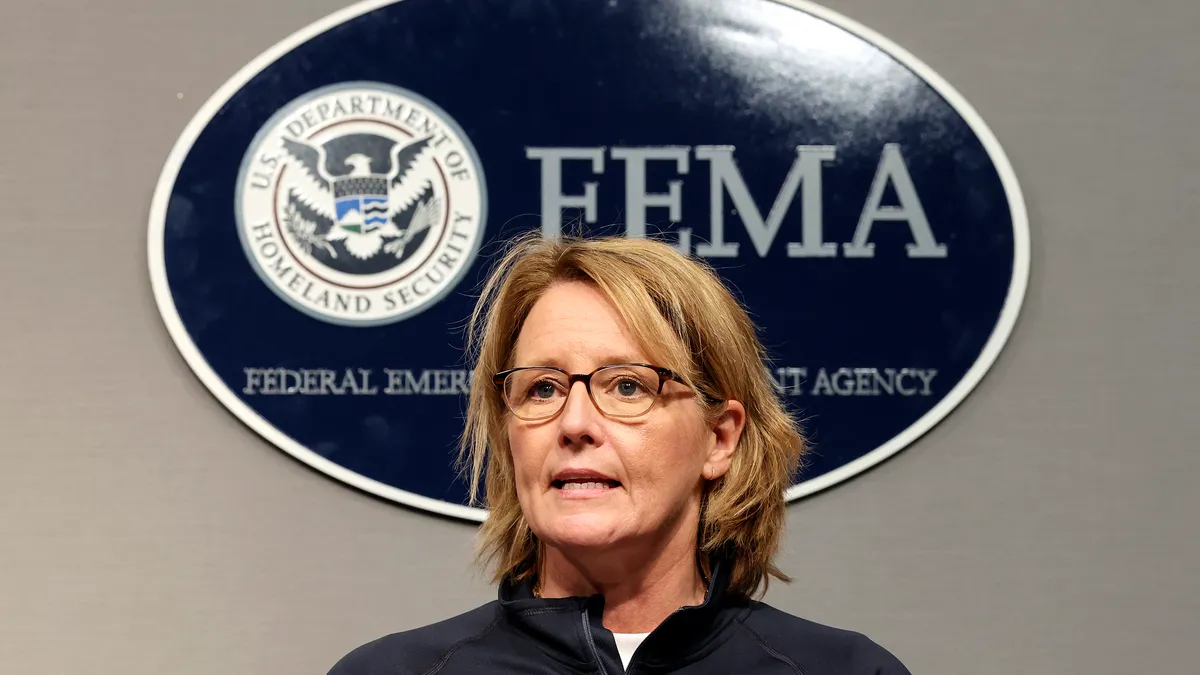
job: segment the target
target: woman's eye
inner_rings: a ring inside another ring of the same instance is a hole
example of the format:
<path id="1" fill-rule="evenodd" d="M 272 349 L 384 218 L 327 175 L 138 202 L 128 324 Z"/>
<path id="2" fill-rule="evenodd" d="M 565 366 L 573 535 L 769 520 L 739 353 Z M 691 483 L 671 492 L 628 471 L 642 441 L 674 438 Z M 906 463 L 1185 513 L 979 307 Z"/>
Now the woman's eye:
<path id="1" fill-rule="evenodd" d="M 533 395 L 537 398 L 550 398 L 554 396 L 556 388 L 552 382 L 545 381 L 534 384 L 533 388 Z"/>
<path id="2" fill-rule="evenodd" d="M 616 388 L 617 393 L 622 396 L 631 397 L 638 394 L 642 388 L 640 383 L 635 380 L 626 379 L 618 381 Z"/>

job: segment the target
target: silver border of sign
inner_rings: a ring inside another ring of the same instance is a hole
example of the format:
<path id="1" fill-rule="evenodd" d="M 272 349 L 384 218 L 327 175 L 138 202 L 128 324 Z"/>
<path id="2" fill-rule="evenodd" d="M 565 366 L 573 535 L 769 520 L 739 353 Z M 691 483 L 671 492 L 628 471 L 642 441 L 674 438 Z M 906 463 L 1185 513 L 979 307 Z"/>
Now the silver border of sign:
<path id="1" fill-rule="evenodd" d="M 177 174 L 198 136 L 227 101 L 262 70 L 299 45 L 320 34 L 361 15 L 404 0 L 366 0 L 333 13 L 288 36 L 252 60 L 227 81 L 199 109 L 172 148 L 157 183 L 149 215 L 148 258 L 151 281 L 156 303 L 169 333 L 183 357 L 200 380 L 222 404 L 256 432 L 303 463 L 345 483 L 385 499 L 448 516 L 481 522 L 487 517 L 487 510 L 449 503 L 401 490 L 348 470 L 315 453 L 277 429 L 236 396 L 215 373 L 190 338 L 174 306 L 167 281 L 162 246 L 168 202 Z M 832 471 L 789 488 L 784 495 L 789 502 L 820 491 L 864 471 L 894 455 L 940 422 L 971 392 L 998 358 L 1014 327 L 1026 292 L 1030 268 L 1030 237 L 1027 211 L 1017 177 L 1002 147 L 983 119 L 959 92 L 927 65 L 886 37 L 842 15 L 805 0 L 774 0 L 829 22 L 879 47 L 910 69 L 938 92 L 968 123 L 988 153 L 999 174 L 1011 211 L 1014 240 L 1014 256 L 1011 283 L 998 321 L 978 359 L 947 395 L 913 424 L 876 449 Z"/>

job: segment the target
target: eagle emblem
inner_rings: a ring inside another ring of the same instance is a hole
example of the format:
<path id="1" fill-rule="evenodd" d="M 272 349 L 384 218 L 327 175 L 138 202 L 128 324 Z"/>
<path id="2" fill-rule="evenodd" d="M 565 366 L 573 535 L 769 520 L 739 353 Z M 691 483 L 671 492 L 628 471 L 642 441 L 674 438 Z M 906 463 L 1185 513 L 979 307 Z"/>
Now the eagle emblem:
<path id="1" fill-rule="evenodd" d="M 359 261 L 369 261 L 381 253 L 391 256 L 391 267 L 404 259 L 407 246 L 441 219 L 441 201 L 434 193 L 428 175 L 435 170 L 429 150 L 432 135 L 401 144 L 372 134 L 353 134 L 318 145 L 286 137 L 281 138 L 283 148 L 290 159 L 282 183 L 287 196 L 285 221 L 292 236 L 309 254 L 336 260 L 340 248 Z M 333 266 L 346 268 L 345 261 Z M 341 155 L 341 162 L 330 159 Z"/>
<path id="2" fill-rule="evenodd" d="M 244 153 L 234 198 L 238 236 L 252 268 L 268 288 L 286 303 L 317 320 L 345 326 L 376 326 L 404 320 L 439 302 L 467 275 L 483 237 L 487 200 L 481 160 L 462 128 L 442 108 L 415 92 L 380 82 L 357 81 L 333 84 L 307 92 L 276 111 L 260 129 Z"/>

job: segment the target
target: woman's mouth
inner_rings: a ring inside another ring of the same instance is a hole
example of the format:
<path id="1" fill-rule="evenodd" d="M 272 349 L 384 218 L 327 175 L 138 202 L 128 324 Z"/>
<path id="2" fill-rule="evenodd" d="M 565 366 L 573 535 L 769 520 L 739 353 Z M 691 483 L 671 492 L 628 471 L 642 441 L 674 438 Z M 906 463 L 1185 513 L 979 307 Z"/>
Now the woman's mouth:
<path id="1" fill-rule="evenodd" d="M 565 499 L 590 499 L 604 496 L 612 493 L 617 489 L 621 487 L 621 483 L 615 480 L 589 476 L 587 477 L 570 478 L 554 480 L 551 484 L 556 494 Z"/>
<path id="2" fill-rule="evenodd" d="M 568 491 L 579 490 L 588 490 L 611 489 L 621 486 L 619 482 L 614 480 L 592 480 L 572 479 L 570 480 L 556 480 L 551 483 L 555 488 Z"/>

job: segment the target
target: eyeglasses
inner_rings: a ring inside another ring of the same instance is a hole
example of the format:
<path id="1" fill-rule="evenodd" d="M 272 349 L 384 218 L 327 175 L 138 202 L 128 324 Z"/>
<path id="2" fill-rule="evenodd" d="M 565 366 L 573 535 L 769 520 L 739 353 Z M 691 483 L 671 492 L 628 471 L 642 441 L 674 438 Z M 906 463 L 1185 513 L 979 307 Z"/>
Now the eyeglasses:
<path id="1" fill-rule="evenodd" d="M 588 374 L 572 374 L 555 367 L 523 367 L 499 372 L 493 376 L 493 384 L 500 388 L 506 404 L 516 418 L 528 421 L 549 419 L 557 415 L 563 408 L 571 389 L 576 382 L 583 382 L 590 398 L 598 410 L 607 416 L 619 418 L 638 417 L 650 411 L 667 381 L 683 381 L 677 374 L 668 369 L 646 364 L 629 363 L 603 366 Z"/>

